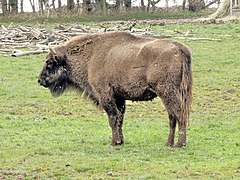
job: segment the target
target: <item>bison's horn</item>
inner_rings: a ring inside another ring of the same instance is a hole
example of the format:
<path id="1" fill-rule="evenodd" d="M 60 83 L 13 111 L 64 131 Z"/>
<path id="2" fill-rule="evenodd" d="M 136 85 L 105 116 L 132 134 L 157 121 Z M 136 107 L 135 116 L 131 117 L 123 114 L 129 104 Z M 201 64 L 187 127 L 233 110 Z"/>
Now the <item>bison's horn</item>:
<path id="1" fill-rule="evenodd" d="M 56 50 L 51 47 L 49 47 L 49 49 L 52 54 L 56 54 Z"/>

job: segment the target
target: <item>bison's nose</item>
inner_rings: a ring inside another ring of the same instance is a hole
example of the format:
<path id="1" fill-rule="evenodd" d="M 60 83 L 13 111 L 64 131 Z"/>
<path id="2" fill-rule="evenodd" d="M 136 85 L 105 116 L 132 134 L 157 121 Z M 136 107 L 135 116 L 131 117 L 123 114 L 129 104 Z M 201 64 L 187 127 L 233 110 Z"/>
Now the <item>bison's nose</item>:
<path id="1" fill-rule="evenodd" d="M 42 79 L 38 79 L 38 83 L 42 86 L 47 87 L 47 83 L 43 80 Z"/>
<path id="2" fill-rule="evenodd" d="M 40 79 L 38 79 L 38 83 L 42 86 L 43 86 L 43 81 Z"/>

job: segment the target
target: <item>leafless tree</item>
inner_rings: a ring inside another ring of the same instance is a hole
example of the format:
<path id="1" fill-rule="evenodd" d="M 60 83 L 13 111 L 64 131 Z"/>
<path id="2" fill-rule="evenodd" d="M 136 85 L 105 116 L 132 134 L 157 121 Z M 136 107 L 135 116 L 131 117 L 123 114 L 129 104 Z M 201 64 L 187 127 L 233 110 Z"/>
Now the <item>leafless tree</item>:
<path id="1" fill-rule="evenodd" d="M 8 8 L 7 1 L 8 0 L 1 0 L 2 10 L 3 15 L 6 15 L 8 10 L 8 9 L 7 6 Z"/>
<path id="2" fill-rule="evenodd" d="M 150 8 L 152 5 L 152 10 L 154 10 L 157 3 L 158 3 L 162 0 L 148 0 L 147 11 L 148 12 L 150 12 Z M 167 0 L 166 0 L 167 2 L 169 1 Z"/>
<path id="3" fill-rule="evenodd" d="M 29 0 L 30 3 L 32 8 L 33 13 L 37 12 L 36 11 L 35 4 L 35 0 Z"/>
<path id="4" fill-rule="evenodd" d="M 52 6 L 55 12 L 56 9 L 55 2 L 55 1 L 56 0 L 52 0 L 52 4 L 49 6 Z"/>
<path id="5" fill-rule="evenodd" d="M 67 6 L 68 10 L 72 10 L 74 7 L 74 0 L 67 0 Z"/>
<path id="6" fill-rule="evenodd" d="M 145 0 L 141 0 L 141 10 L 143 11 L 147 10 L 145 8 L 144 1 Z"/>
<path id="7" fill-rule="evenodd" d="M 20 12 L 23 13 L 24 12 L 23 7 L 24 5 L 23 0 L 20 0 Z"/>
<path id="8" fill-rule="evenodd" d="M 221 18 L 230 14 L 230 1 L 228 0 L 222 0 L 219 6 L 219 7 L 216 12 L 209 16 L 210 20 L 211 19 Z"/>
<path id="9" fill-rule="evenodd" d="M 62 5 L 61 0 L 58 0 L 58 8 L 61 9 Z"/>
<path id="10" fill-rule="evenodd" d="M 106 0 L 102 0 L 102 13 L 105 17 L 107 13 L 106 4 Z"/>
<path id="11" fill-rule="evenodd" d="M 50 4 L 49 0 L 45 0 L 45 14 L 48 19 L 50 15 Z"/>
<path id="12" fill-rule="evenodd" d="M 205 4 L 204 0 L 189 0 L 189 10 L 194 12 L 198 11 L 202 9 L 204 9 L 205 5 Z"/>
<path id="13" fill-rule="evenodd" d="M 18 0 L 9 0 L 9 5 L 10 9 L 9 7 L 11 13 L 13 14 L 17 14 L 18 12 Z"/>
<path id="14" fill-rule="evenodd" d="M 42 15 L 44 10 L 43 7 L 45 3 L 44 0 L 38 0 L 39 8 L 40 15 L 41 13 Z"/>

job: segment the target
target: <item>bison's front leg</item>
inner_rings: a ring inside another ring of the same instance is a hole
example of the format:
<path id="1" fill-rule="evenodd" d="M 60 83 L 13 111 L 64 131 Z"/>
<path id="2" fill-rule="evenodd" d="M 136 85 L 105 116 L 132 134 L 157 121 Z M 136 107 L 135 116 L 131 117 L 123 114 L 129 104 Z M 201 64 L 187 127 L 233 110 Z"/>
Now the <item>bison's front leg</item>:
<path id="1" fill-rule="evenodd" d="M 110 126 L 112 130 L 112 145 L 120 145 L 124 143 L 124 140 L 122 132 L 123 114 L 119 111 L 117 106 L 116 101 L 115 99 L 106 98 L 101 101 L 102 106 L 108 115 L 108 118 Z"/>
<path id="2" fill-rule="evenodd" d="M 116 104 L 118 109 L 120 113 L 119 118 L 119 133 L 122 144 L 124 143 L 124 138 L 122 130 L 123 120 L 124 120 L 125 106 L 125 100 L 121 98 L 117 98 L 116 100 Z"/>

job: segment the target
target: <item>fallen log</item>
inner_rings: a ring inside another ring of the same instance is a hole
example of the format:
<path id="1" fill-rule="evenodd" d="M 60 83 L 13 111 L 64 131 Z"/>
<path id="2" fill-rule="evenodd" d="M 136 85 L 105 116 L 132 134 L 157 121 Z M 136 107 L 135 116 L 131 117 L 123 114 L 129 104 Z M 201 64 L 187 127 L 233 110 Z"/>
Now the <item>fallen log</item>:
<path id="1" fill-rule="evenodd" d="M 172 37 L 175 39 L 183 39 L 189 41 L 221 41 L 221 39 L 209 38 L 194 38 L 184 37 L 180 36 L 182 37 Z"/>
<path id="2" fill-rule="evenodd" d="M 24 55 L 37 54 L 46 53 L 50 51 L 46 50 L 39 49 L 39 50 L 30 51 L 18 52 L 12 54 L 11 56 L 13 57 L 26 56 Z"/>
<path id="3" fill-rule="evenodd" d="M 187 38 L 187 41 L 200 41 L 198 40 L 203 41 L 221 41 L 221 39 L 209 38 Z"/>
<path id="4" fill-rule="evenodd" d="M 0 52 L 10 52 L 14 53 L 21 52 L 15 49 L 0 49 Z"/>

